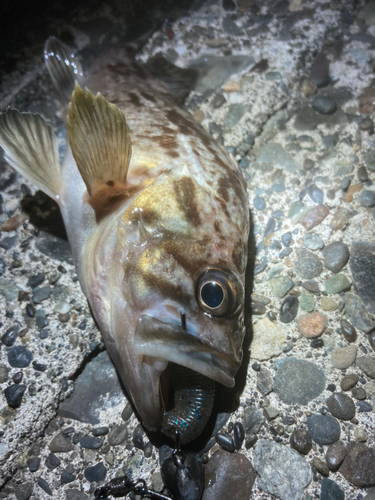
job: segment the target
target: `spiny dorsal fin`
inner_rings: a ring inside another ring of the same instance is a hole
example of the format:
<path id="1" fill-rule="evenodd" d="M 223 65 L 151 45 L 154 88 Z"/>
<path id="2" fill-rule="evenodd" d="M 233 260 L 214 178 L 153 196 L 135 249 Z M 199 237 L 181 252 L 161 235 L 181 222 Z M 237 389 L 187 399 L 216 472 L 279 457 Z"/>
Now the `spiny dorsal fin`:
<path id="1" fill-rule="evenodd" d="M 69 110 L 67 124 L 69 142 L 79 170 L 87 188 L 91 204 L 95 208 L 97 200 L 105 201 L 121 195 L 127 196 L 130 187 L 126 181 L 127 174 L 131 157 L 131 144 L 130 135 L 124 115 L 114 104 L 110 104 L 99 92 L 96 97 L 88 90 L 83 91 L 80 86 L 76 84 Z"/>
<path id="2" fill-rule="evenodd" d="M 49 72 L 54 85 L 64 99 L 69 102 L 74 88 L 75 82 L 80 80 L 83 75 L 81 64 L 74 56 L 71 50 L 54 37 L 50 37 L 46 42 L 44 50 L 44 56 L 47 68 Z"/>
<path id="3" fill-rule="evenodd" d="M 7 112 L 0 115 L 0 146 L 5 150 L 5 157 L 9 164 L 19 172 L 30 180 L 39 188 L 51 197 L 57 200 L 59 196 L 60 188 L 61 171 L 59 163 L 59 157 L 55 134 L 52 129 L 44 120 L 40 115 L 28 113 L 21 113 L 14 109 L 8 108 Z"/>

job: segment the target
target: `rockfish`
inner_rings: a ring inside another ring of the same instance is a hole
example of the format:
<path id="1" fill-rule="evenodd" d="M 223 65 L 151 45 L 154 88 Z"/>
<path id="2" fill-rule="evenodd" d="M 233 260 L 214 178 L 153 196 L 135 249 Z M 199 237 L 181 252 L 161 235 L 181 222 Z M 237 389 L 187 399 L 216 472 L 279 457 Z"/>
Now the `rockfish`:
<path id="1" fill-rule="evenodd" d="M 97 322 L 109 353 L 141 422 L 151 431 L 160 431 L 171 437 L 179 429 L 182 442 L 188 442 L 199 435 L 210 417 L 217 383 L 231 388 L 242 359 L 242 346 L 245 333 L 244 310 L 244 293 L 249 227 L 249 212 L 244 178 L 236 162 L 224 149 L 217 145 L 191 115 L 173 103 L 167 86 L 153 79 L 130 60 L 125 49 L 113 49 L 98 59 L 84 75 L 80 63 L 62 43 L 51 37 L 45 46 L 45 61 L 54 84 L 66 104 L 68 143 L 64 160 L 60 165 L 55 133 L 40 115 L 9 109 L 0 116 L 0 142 L 9 164 L 57 202 L 61 210 L 81 285 Z"/>

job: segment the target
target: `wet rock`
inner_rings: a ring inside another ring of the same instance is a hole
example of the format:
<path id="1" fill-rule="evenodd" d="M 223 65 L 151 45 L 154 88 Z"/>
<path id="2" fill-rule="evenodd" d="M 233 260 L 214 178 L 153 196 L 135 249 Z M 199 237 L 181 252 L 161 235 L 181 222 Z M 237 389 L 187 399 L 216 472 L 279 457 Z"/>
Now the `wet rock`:
<path id="1" fill-rule="evenodd" d="M 366 399 L 366 392 L 363 388 L 359 387 L 357 388 L 353 388 L 351 392 L 352 396 L 356 399 L 358 400 L 362 400 Z"/>
<path id="2" fill-rule="evenodd" d="M 236 451 L 240 449 L 244 440 L 245 434 L 244 427 L 242 423 L 237 421 L 234 425 L 233 434 L 233 439 Z"/>
<path id="3" fill-rule="evenodd" d="M 336 211 L 330 222 L 330 225 L 333 230 L 339 230 L 343 229 L 348 225 L 349 221 L 349 211 L 344 208 L 340 208 L 336 210 Z"/>
<path id="4" fill-rule="evenodd" d="M 315 312 L 301 316 L 298 321 L 299 330 L 304 337 L 309 339 L 317 337 L 321 335 L 326 327 L 327 323 L 327 318 L 323 315 L 319 313 Z"/>
<path id="5" fill-rule="evenodd" d="M 367 355 L 357 358 L 356 363 L 359 369 L 364 372 L 367 376 L 373 379 L 375 379 L 375 356 L 371 355 Z"/>
<path id="6" fill-rule="evenodd" d="M 351 420 L 355 415 L 355 406 L 353 401 L 350 397 L 345 394 L 341 393 L 335 393 L 327 399 L 326 404 L 330 412 L 333 416 L 342 420 Z"/>
<path id="7" fill-rule="evenodd" d="M 302 225 L 306 230 L 310 230 L 320 224 L 330 213 L 328 208 L 325 205 L 321 204 L 314 207 L 307 212 L 304 216 L 302 220 Z"/>
<path id="8" fill-rule="evenodd" d="M 341 369 L 345 369 L 350 367 L 354 362 L 356 358 L 358 346 L 354 345 L 351 345 L 340 348 L 333 351 L 331 357 L 332 365 L 336 368 Z"/>
<path id="9" fill-rule="evenodd" d="M 357 411 L 360 412 L 372 412 L 373 408 L 371 404 L 365 401 L 358 401 L 356 407 L 357 405 Z"/>
<path id="10" fill-rule="evenodd" d="M 288 295 L 284 300 L 281 305 L 280 309 L 279 318 L 281 322 L 287 324 L 292 322 L 296 318 L 298 311 L 299 301 L 297 297 L 293 295 Z"/>
<path id="11" fill-rule="evenodd" d="M 324 478 L 321 483 L 321 491 L 320 500 L 344 500 L 345 498 L 345 494 L 343 490 L 339 487 L 337 483 L 327 478 Z"/>
<path id="12" fill-rule="evenodd" d="M 258 484 L 261 489 L 283 500 L 289 500 L 292 498 L 302 499 L 303 495 L 304 489 L 310 482 L 312 478 L 311 468 L 303 458 L 293 451 L 282 445 L 262 439 L 257 442 L 254 452 L 254 467 L 260 477 Z"/>
<path id="13" fill-rule="evenodd" d="M 261 413 L 258 409 L 253 406 L 250 406 L 245 409 L 243 421 L 244 426 L 246 434 L 250 435 L 258 433 L 264 423 L 264 419 Z"/>
<path id="14" fill-rule="evenodd" d="M 337 242 L 333 242 L 328 245 L 323 249 L 322 253 L 324 260 L 324 264 L 326 268 L 335 273 L 338 273 L 347 263 L 349 259 L 349 250 L 346 244 L 338 241 Z"/>
<path id="15" fill-rule="evenodd" d="M 256 159 L 257 163 L 263 164 L 267 166 L 282 169 L 292 173 L 297 171 L 299 167 L 296 161 L 292 157 L 280 144 L 270 142 L 261 147 L 261 148 Z"/>
<path id="16" fill-rule="evenodd" d="M 219 432 L 215 437 L 216 442 L 225 450 L 228 452 L 233 453 L 235 450 L 235 448 L 233 440 L 230 436 L 224 433 Z"/>
<path id="17" fill-rule="evenodd" d="M 344 319 L 341 319 L 340 323 L 340 327 L 344 337 L 349 343 L 354 342 L 357 338 L 357 334 L 356 330 L 349 322 Z"/>
<path id="18" fill-rule="evenodd" d="M 89 436 L 87 435 L 82 437 L 80 441 L 80 445 L 82 448 L 89 449 L 100 449 L 103 444 L 103 440 L 97 437 Z"/>
<path id="19" fill-rule="evenodd" d="M 304 455 L 308 454 L 312 447 L 312 440 L 310 435 L 307 430 L 301 429 L 295 429 L 292 433 L 290 440 L 290 444 L 292 448 L 293 448 L 300 453 Z"/>
<path id="20" fill-rule="evenodd" d="M 314 310 L 315 304 L 315 300 L 312 295 L 304 291 L 302 291 L 300 298 L 300 303 L 301 309 L 308 312 L 312 312 Z"/>
<path id="21" fill-rule="evenodd" d="M 10 347 L 14 344 L 18 336 L 19 331 L 19 327 L 18 326 L 14 326 L 10 328 L 1 336 L 1 341 L 5 346 Z"/>
<path id="22" fill-rule="evenodd" d="M 308 233 L 304 235 L 303 240 L 304 246 L 309 249 L 314 251 L 319 250 L 320 250 L 324 247 L 324 243 L 322 239 L 317 235 L 312 233 Z"/>
<path id="23" fill-rule="evenodd" d="M 33 359 L 33 355 L 26 347 L 22 346 L 16 346 L 9 349 L 8 354 L 8 361 L 11 366 L 15 368 L 24 368 L 30 365 Z"/>
<path id="24" fill-rule="evenodd" d="M 33 292 L 33 294 L 32 299 L 35 304 L 38 304 L 46 300 L 50 297 L 51 293 L 51 287 L 48 285 L 40 288 L 36 288 Z"/>
<path id="25" fill-rule="evenodd" d="M 67 489 L 66 492 L 66 500 L 89 500 L 89 496 L 88 496 L 83 492 L 77 489 Z"/>
<path id="26" fill-rule="evenodd" d="M 100 411 L 106 407 L 125 406 L 126 401 L 114 367 L 106 351 L 104 351 L 97 356 L 86 365 L 82 373 L 77 379 L 75 383 L 75 388 L 71 396 L 62 402 L 58 411 L 59 415 L 95 425 L 100 423 Z"/>
<path id="27" fill-rule="evenodd" d="M 324 115 L 328 115 L 332 114 L 336 111 L 337 107 L 337 106 L 336 102 L 332 98 L 325 96 L 318 96 L 313 100 L 312 105 L 313 109 L 319 113 Z"/>
<path id="28" fill-rule="evenodd" d="M 48 469 L 52 470 L 56 468 L 60 465 L 61 461 L 60 460 L 55 454 L 51 452 L 47 457 L 45 463 Z"/>
<path id="29" fill-rule="evenodd" d="M 74 449 L 74 447 L 70 440 L 65 437 L 62 433 L 60 433 L 50 442 L 49 447 L 50 451 L 53 453 L 61 453 L 68 452 Z"/>
<path id="30" fill-rule="evenodd" d="M 299 131 L 310 131 L 315 129 L 320 122 L 320 118 L 318 113 L 313 109 L 309 106 L 304 106 L 306 107 L 301 108 L 297 114 L 294 123 L 294 128 Z"/>
<path id="31" fill-rule="evenodd" d="M 223 21 L 222 26 L 223 32 L 233 36 L 240 36 L 242 33 L 242 31 L 238 26 L 230 17 L 226 17 Z"/>
<path id="32" fill-rule="evenodd" d="M 30 276 L 30 277 L 27 282 L 27 286 L 33 288 L 35 288 L 42 284 L 45 280 L 45 273 L 42 272 L 35 275 Z"/>
<path id="33" fill-rule="evenodd" d="M 320 295 L 320 291 L 319 284 L 313 280 L 309 280 L 309 281 L 302 282 L 302 284 L 301 285 L 308 291 L 314 294 Z"/>
<path id="34" fill-rule="evenodd" d="M 253 325 L 253 336 L 251 344 L 251 358 L 261 361 L 269 359 L 274 356 L 278 356 L 283 352 L 283 348 L 286 337 L 286 333 L 279 324 L 269 320 L 268 318 L 263 318 Z"/>
<path id="35" fill-rule="evenodd" d="M 345 309 L 346 315 L 350 320 L 353 326 L 354 326 L 365 333 L 368 333 L 374 329 L 375 325 L 372 319 L 367 312 L 366 307 L 362 300 L 356 295 L 350 293 L 346 293 L 344 297 L 345 305 Z"/>
<path id="36" fill-rule="evenodd" d="M 287 404 L 300 404 L 305 405 L 310 401 L 319 396 L 325 388 L 326 380 L 324 371 L 313 363 L 291 357 L 279 361 L 275 364 L 276 372 L 274 383 L 274 390 L 282 401 Z"/>
<path id="37" fill-rule="evenodd" d="M 46 480 L 45 480 L 41 477 L 40 477 L 37 482 L 38 486 L 46 493 L 50 496 L 53 494 L 51 489 Z M 88 498 L 87 496 L 86 498 Z"/>
<path id="38" fill-rule="evenodd" d="M 340 426 L 337 420 L 331 416 L 327 415 L 313 414 L 309 417 L 307 417 L 307 425 L 309 433 L 314 441 L 318 444 L 323 445 L 328 445 L 333 443 L 337 441 L 340 437 L 341 429 L 340 431 Z"/>
<path id="39" fill-rule="evenodd" d="M 365 166 L 361 166 L 363 167 L 358 168 L 357 173 L 358 180 L 363 183 L 367 182 L 369 179 L 366 167 Z"/>
<path id="40" fill-rule="evenodd" d="M 347 391 L 354 387 L 357 383 L 359 379 L 358 375 L 354 374 L 348 374 L 350 375 L 346 375 L 342 380 L 341 379 L 340 386 L 343 391 Z"/>
<path id="41" fill-rule="evenodd" d="M 351 288 L 351 285 L 349 281 L 345 275 L 341 274 L 338 274 L 328 279 L 325 283 L 325 289 L 328 294 L 338 294 Z"/>
<path id="42" fill-rule="evenodd" d="M 375 313 L 375 245 L 368 243 L 358 242 L 351 245 L 351 254 L 349 264 L 356 290 L 358 294 L 365 304 L 369 305 L 373 313 Z"/>
<path id="43" fill-rule="evenodd" d="M 317 87 L 323 87 L 329 83 L 329 61 L 325 54 L 319 53 L 315 58 L 311 66 L 310 73 L 310 80 L 316 83 Z"/>
<path id="44" fill-rule="evenodd" d="M 94 466 L 90 467 L 87 468 L 84 473 L 85 478 L 90 482 L 94 482 L 98 483 L 104 480 L 108 471 L 102 462 L 100 462 Z"/>
<path id="45" fill-rule="evenodd" d="M 300 248 L 295 250 L 296 259 L 294 263 L 294 267 L 297 275 L 304 279 L 311 279 L 319 276 L 322 270 L 322 263 L 318 257 L 313 253 L 308 250 L 303 248 Z"/>
<path id="46" fill-rule="evenodd" d="M 375 450 L 366 446 L 362 443 L 349 442 L 347 446 L 347 453 L 343 463 L 340 469 L 340 473 L 352 484 L 359 487 L 364 488 L 375 486 L 375 469 L 374 465 L 375 461 Z"/>
<path id="47" fill-rule="evenodd" d="M 281 298 L 285 296 L 287 292 L 293 288 L 294 284 L 293 280 L 288 277 L 280 277 L 278 278 L 274 278 L 270 280 L 269 281 L 269 286 L 270 286 L 273 293 L 277 298 Z"/>
<path id="48" fill-rule="evenodd" d="M 21 404 L 23 396 L 26 390 L 26 385 L 22 385 L 15 384 L 8 386 L 4 391 L 5 397 L 8 405 L 12 408 L 17 408 Z"/>
<path id="49" fill-rule="evenodd" d="M 333 299 L 329 297 L 322 297 L 321 304 L 322 309 L 325 311 L 335 311 L 338 307 L 338 303 Z"/>
<path id="50" fill-rule="evenodd" d="M 232 105 L 226 115 L 224 120 L 224 124 L 225 130 L 229 131 L 232 128 L 238 123 L 244 114 L 245 112 L 245 108 L 243 104 L 237 103 Z"/>
<path id="51" fill-rule="evenodd" d="M 329 445 L 326 452 L 326 462 L 330 470 L 334 471 L 334 472 L 338 470 L 344 459 L 346 455 L 346 449 L 345 444 L 341 441 L 337 441 Z"/>
<path id="52" fill-rule="evenodd" d="M 327 465 L 324 461 L 317 457 L 314 457 L 312 461 L 312 464 L 315 469 L 322 475 L 324 476 L 328 476 L 329 474 L 329 469 Z"/>
<path id="53" fill-rule="evenodd" d="M 126 425 L 116 425 L 118 426 L 113 426 L 108 436 L 108 441 L 111 446 L 114 446 L 122 444 L 128 439 L 129 435 L 129 433 Z"/>
<path id="54" fill-rule="evenodd" d="M 202 500 L 215 500 L 219 498 L 231 498 L 231 500 L 242 500 L 245 498 L 250 498 L 256 475 L 253 467 L 250 461 L 242 454 L 232 454 L 222 450 L 218 450 L 210 459 L 208 463 L 205 467 L 205 487 Z"/>
<path id="55" fill-rule="evenodd" d="M 15 488 L 15 495 L 17 500 L 29 500 L 33 492 L 33 483 L 29 482 L 26 482 L 26 483 L 19 485 Z"/>

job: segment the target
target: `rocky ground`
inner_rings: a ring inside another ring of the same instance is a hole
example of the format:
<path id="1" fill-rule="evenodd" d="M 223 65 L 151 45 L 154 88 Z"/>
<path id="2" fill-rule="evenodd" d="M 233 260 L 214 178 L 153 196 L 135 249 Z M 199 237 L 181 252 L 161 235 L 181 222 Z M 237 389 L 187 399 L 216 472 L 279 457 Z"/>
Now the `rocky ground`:
<path id="1" fill-rule="evenodd" d="M 206 488 L 203 499 L 331 499 L 375 499 L 375 141 L 373 117 L 375 110 L 375 2 L 285 1 L 225 0 L 202 3 L 186 15 L 167 21 L 153 34 L 138 57 L 141 64 L 160 51 L 174 65 L 199 68 L 199 78 L 185 105 L 194 116 L 235 157 L 247 180 L 256 246 L 254 289 L 252 297 L 253 338 L 246 384 L 237 412 L 219 415 L 221 429 L 201 455 L 206 469 Z M 0 185 L 0 291 L 1 329 L 0 372 L 0 498 L 89 500 L 96 486 L 124 471 L 146 480 L 157 492 L 162 490 L 158 450 L 150 443 L 126 401 L 78 283 L 58 209 L 2 161 Z M 30 53 L 3 80 L 0 95 L 2 109 L 9 104 L 23 111 L 38 111 L 55 126 L 63 145 L 64 137 L 58 105 L 40 54 Z M 69 40 L 83 58 L 91 54 L 90 47 L 121 38 L 127 25 L 106 7 L 89 19 L 81 17 L 64 25 L 56 35 Z"/>

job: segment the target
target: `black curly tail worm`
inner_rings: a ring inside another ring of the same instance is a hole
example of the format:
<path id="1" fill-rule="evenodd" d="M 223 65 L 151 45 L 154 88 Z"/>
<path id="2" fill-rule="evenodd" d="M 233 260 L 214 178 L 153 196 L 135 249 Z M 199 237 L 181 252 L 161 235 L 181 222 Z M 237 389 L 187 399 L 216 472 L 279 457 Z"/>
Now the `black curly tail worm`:
<path id="1" fill-rule="evenodd" d="M 216 382 L 188 368 L 169 363 L 170 378 L 174 394 L 174 405 L 172 409 L 164 413 L 162 428 L 162 432 L 173 439 L 175 438 L 175 432 L 179 430 L 181 443 L 184 444 L 194 440 L 202 433 L 211 415 L 213 409 L 215 396 Z"/>

